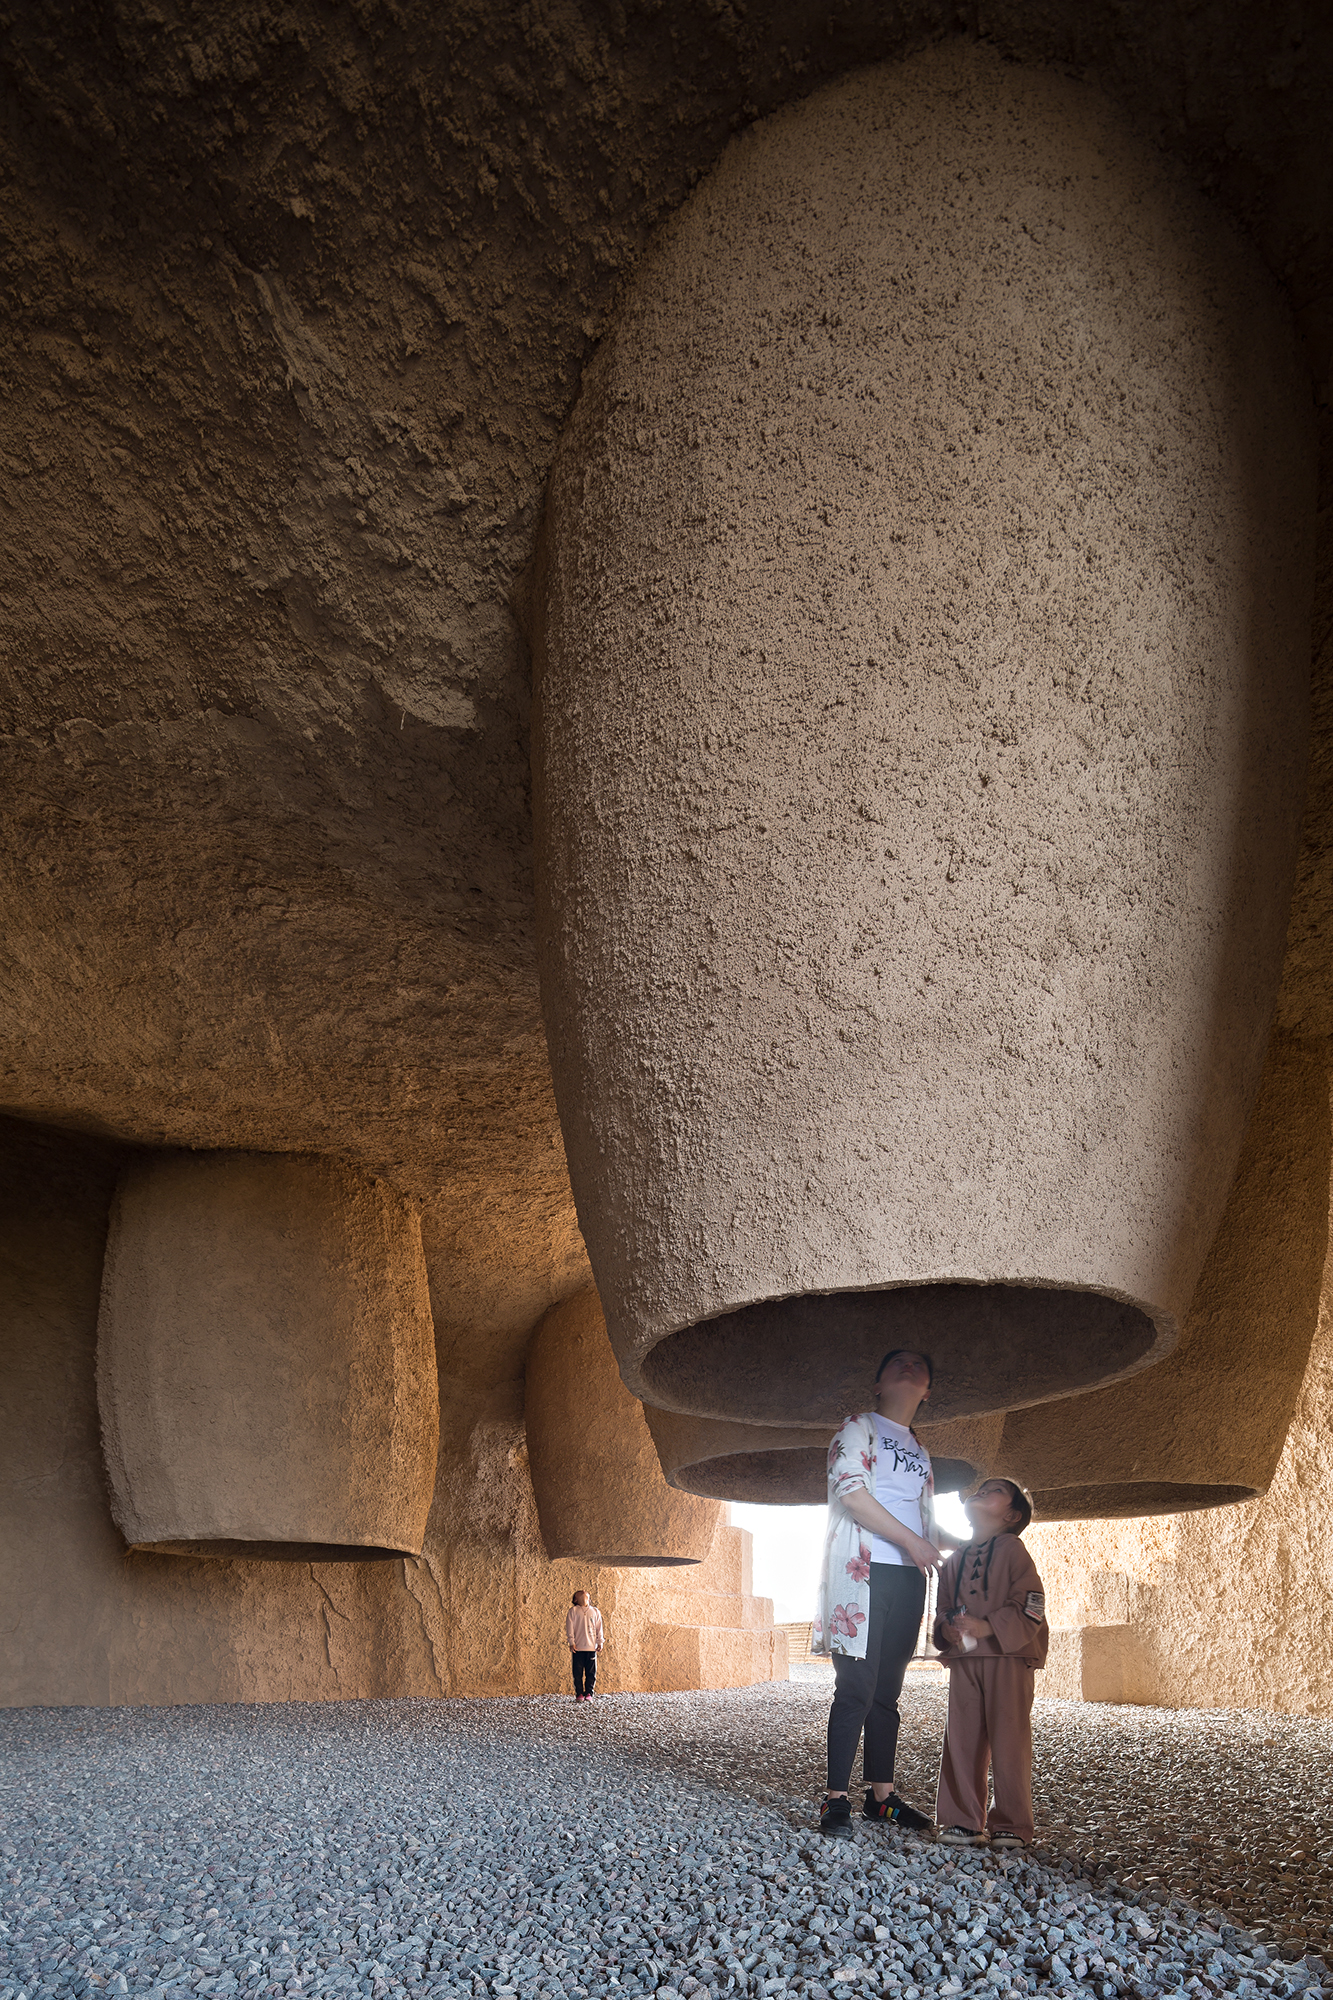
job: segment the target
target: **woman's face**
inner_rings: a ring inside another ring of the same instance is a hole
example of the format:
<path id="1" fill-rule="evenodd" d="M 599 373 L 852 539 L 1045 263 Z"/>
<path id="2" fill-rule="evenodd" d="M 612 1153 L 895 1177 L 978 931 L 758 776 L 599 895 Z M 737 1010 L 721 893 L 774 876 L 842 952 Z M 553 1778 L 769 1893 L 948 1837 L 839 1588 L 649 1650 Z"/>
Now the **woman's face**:
<path id="1" fill-rule="evenodd" d="M 904 1351 L 893 1356 L 888 1362 L 879 1378 L 876 1390 L 877 1400 L 904 1391 L 916 1391 L 920 1400 L 927 1396 L 930 1386 L 930 1371 L 925 1356 L 913 1351 Z"/>

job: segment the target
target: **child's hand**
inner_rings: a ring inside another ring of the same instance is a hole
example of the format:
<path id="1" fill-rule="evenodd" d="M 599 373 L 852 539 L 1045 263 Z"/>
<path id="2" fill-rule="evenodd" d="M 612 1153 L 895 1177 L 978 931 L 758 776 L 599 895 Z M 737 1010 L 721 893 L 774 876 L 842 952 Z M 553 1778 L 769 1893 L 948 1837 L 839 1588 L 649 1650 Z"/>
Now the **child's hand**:
<path id="1" fill-rule="evenodd" d="M 955 1621 L 959 1635 L 979 1639 L 993 1636 L 993 1627 L 989 1621 L 976 1618 L 969 1614 L 961 1613 Z"/>
<path id="2" fill-rule="evenodd" d="M 955 1649 L 958 1647 L 961 1636 L 956 1626 L 951 1622 L 941 1623 L 940 1631 L 946 1647 Z"/>

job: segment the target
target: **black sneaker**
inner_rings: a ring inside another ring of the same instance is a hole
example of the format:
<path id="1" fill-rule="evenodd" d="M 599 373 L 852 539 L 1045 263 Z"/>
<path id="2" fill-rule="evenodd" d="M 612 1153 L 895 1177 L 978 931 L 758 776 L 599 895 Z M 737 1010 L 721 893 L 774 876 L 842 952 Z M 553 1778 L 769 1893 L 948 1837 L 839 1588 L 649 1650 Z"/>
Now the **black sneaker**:
<path id="1" fill-rule="evenodd" d="M 875 1800 L 873 1788 L 867 1787 L 865 1794 L 864 1815 L 866 1820 L 882 1824 L 893 1824 L 904 1830 L 916 1832 L 933 1832 L 934 1822 L 909 1804 L 894 1791 L 882 1800 Z"/>
<path id="2" fill-rule="evenodd" d="M 819 1827 L 821 1834 L 836 1838 L 849 1839 L 854 1837 L 850 1808 L 847 1797 L 826 1795 L 821 1805 Z"/>
<path id="3" fill-rule="evenodd" d="M 941 1842 L 948 1845 L 973 1846 L 985 1844 L 987 1837 L 982 1831 L 961 1826 L 951 1826 L 941 1830 L 938 1837 Z"/>

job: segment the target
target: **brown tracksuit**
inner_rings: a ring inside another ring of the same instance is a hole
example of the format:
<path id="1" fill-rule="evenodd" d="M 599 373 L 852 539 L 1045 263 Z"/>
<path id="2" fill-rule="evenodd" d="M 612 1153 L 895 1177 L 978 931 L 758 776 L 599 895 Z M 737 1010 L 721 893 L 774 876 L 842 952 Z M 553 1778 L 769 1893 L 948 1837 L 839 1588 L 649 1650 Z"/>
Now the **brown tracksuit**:
<path id="1" fill-rule="evenodd" d="M 1031 1709 L 1034 1692 L 1034 1670 L 1045 1665 L 1049 1641 L 1042 1580 L 1020 1536 L 1003 1534 L 952 1553 L 941 1574 L 934 1639 L 950 1672 L 949 1706 L 935 1814 L 939 1825 L 1011 1830 L 1026 1840 L 1033 1838 Z M 978 1641 L 974 1652 L 944 1646 L 941 1627 L 960 1611 L 991 1622 L 994 1635 Z M 987 1767 L 993 1775 L 995 1804 L 987 1819 Z"/>

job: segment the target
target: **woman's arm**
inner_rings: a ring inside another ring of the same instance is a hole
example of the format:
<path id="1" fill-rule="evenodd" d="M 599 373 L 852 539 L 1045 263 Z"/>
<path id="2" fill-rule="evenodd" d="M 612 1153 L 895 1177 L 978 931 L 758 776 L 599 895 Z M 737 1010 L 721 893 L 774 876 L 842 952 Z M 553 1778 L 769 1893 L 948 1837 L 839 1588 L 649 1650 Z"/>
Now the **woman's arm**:
<path id="1" fill-rule="evenodd" d="M 939 1547 L 900 1522 L 877 1501 L 867 1487 L 861 1486 L 841 1494 L 841 1504 L 858 1524 L 904 1552 L 913 1564 L 925 1573 L 940 1567 L 944 1559 Z"/>

